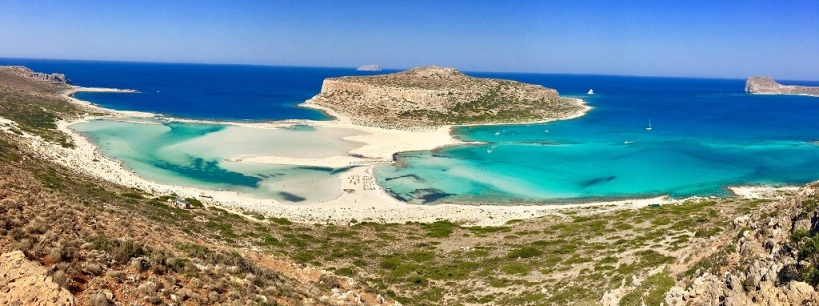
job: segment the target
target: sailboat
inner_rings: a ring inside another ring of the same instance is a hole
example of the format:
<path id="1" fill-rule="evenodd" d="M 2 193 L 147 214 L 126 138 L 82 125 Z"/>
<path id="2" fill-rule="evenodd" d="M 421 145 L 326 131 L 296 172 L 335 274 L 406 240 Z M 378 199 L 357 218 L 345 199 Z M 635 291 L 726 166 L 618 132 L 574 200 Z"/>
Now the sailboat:
<path id="1" fill-rule="evenodd" d="M 590 90 L 586 93 L 589 95 L 593 95 L 594 94 L 593 89 L 588 89 Z"/>
<path id="2" fill-rule="evenodd" d="M 651 121 L 649 118 L 648 127 L 646 127 L 646 131 L 647 130 L 649 131 L 653 129 L 651 125 Z"/>

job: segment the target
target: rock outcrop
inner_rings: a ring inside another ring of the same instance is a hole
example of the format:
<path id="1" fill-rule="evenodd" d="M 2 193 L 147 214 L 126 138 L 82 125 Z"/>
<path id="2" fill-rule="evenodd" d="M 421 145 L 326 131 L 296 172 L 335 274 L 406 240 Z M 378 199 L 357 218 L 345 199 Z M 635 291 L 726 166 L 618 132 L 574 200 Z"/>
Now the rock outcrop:
<path id="1" fill-rule="evenodd" d="M 324 80 L 321 93 L 306 102 L 306 107 L 312 105 L 332 110 L 357 124 L 395 128 L 420 127 L 460 124 L 484 124 L 544 121 L 567 118 L 585 110 L 582 101 L 574 99 L 561 99 L 557 91 L 545 87 L 508 80 L 477 78 L 466 75 L 453 68 L 427 66 L 385 75 L 330 78 Z"/>
<path id="2" fill-rule="evenodd" d="M 794 197 L 774 203 L 749 216 L 739 218 L 733 221 L 733 226 L 738 234 L 728 246 L 719 253 L 713 255 L 711 263 L 720 263 L 707 271 L 701 271 L 688 288 L 673 287 L 666 295 L 666 304 L 672 305 L 819 305 L 819 294 L 813 284 L 819 283 L 819 272 L 816 265 L 819 248 L 819 198 L 817 194 L 819 184 L 813 184 L 804 188 Z"/>
<path id="3" fill-rule="evenodd" d="M 356 69 L 358 71 L 381 71 L 381 69 L 378 65 L 372 64 L 370 65 L 365 65 L 361 66 Z"/>
<path id="4" fill-rule="evenodd" d="M 746 81 L 745 90 L 747 93 L 762 94 L 776 94 L 799 95 L 805 95 L 819 97 L 819 87 L 788 85 L 782 85 L 775 81 L 771 77 L 765 76 L 755 76 L 750 78 Z"/>
<path id="5" fill-rule="evenodd" d="M 62 288 L 48 276 L 46 268 L 33 261 L 28 260 L 21 251 L 15 251 L 0 255 L 0 305 L 74 305 L 74 299 L 72 295 L 69 291 Z"/>
<path id="6" fill-rule="evenodd" d="M 54 73 L 48 74 L 34 71 L 26 67 L 22 66 L 2 66 L 1 69 L 8 71 L 19 76 L 40 81 L 45 82 L 51 83 L 66 84 L 71 84 L 64 74 L 58 73 Z"/>

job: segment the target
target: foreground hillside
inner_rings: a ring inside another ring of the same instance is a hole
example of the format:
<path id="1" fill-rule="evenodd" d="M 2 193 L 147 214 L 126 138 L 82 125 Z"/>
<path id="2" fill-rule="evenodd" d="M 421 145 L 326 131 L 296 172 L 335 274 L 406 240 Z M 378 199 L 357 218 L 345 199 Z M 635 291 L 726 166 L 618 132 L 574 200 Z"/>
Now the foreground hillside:
<path id="1" fill-rule="evenodd" d="M 362 125 L 396 128 L 403 128 L 463 124 L 477 124 L 545 121 L 563 119 L 581 114 L 586 110 L 579 100 L 560 98 L 556 90 L 540 86 L 513 81 L 470 77 L 453 68 L 427 66 L 385 75 L 330 78 L 324 81 L 321 92 L 305 104 L 309 106 L 319 106 L 348 118 L 351 122 Z"/>
<path id="2" fill-rule="evenodd" d="M 60 166 L 30 151 L 31 139 L 42 139 L 55 146 L 71 146 L 54 126 L 54 121 L 90 111 L 65 102 L 58 94 L 67 85 L 4 73 L 0 71 L 0 204 L 0 304 L 74 304 L 109 305 L 114 303 L 207 305 L 218 304 L 349 305 L 405 304 L 410 305 L 597 305 L 719 304 L 722 300 L 737 305 L 770 301 L 782 304 L 816 303 L 817 265 L 819 207 L 814 184 L 794 194 L 778 194 L 771 200 L 725 199 L 694 199 L 676 204 L 628 210 L 607 206 L 561 210 L 549 217 L 511 221 L 504 225 L 487 227 L 464 226 L 444 220 L 427 224 L 352 223 L 340 225 L 294 223 L 287 219 L 207 207 L 192 199 L 193 209 L 180 209 L 166 204 L 173 194 L 151 194 L 91 178 Z"/>

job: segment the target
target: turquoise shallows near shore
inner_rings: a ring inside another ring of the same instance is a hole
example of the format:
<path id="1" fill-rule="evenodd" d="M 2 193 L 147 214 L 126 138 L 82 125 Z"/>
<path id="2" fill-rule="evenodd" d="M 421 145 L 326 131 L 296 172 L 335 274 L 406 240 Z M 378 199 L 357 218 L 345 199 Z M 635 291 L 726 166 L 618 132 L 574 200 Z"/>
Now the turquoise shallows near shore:
<path id="1" fill-rule="evenodd" d="M 819 179 L 819 102 L 813 97 L 752 95 L 744 93 L 745 80 L 728 80 L 581 75 L 490 73 L 466 73 L 472 76 L 511 79 L 557 89 L 562 95 L 583 98 L 595 109 L 580 118 L 541 125 L 463 127 L 454 129 L 453 134 L 464 141 L 485 141 L 486 145 L 454 147 L 430 152 L 408 152 L 399 154 L 396 166 L 379 165 L 374 173 L 381 187 L 412 203 L 468 201 L 474 203 L 554 202 L 663 195 L 684 196 L 727 195 L 726 185 L 801 184 Z M 323 78 L 354 74 L 353 69 L 235 66 L 43 61 L 33 70 L 65 73 L 79 86 L 138 89 L 141 94 L 121 95 L 94 93 L 79 97 L 114 109 L 146 111 L 180 117 L 219 119 L 223 120 L 309 118 L 297 105 L 319 92 Z M 206 141 L 196 139 L 234 128 L 217 125 L 176 123 L 168 124 L 140 124 L 119 129 L 89 129 L 85 133 L 109 156 L 121 160 L 143 177 L 165 183 L 234 190 L 258 197 L 283 199 L 282 192 L 287 192 L 319 202 L 338 193 L 338 179 L 326 169 L 253 165 L 249 170 L 224 160 L 228 155 L 249 153 L 223 151 L 243 144 L 224 144 L 216 137 Z M 305 153 L 338 152 L 355 145 L 344 142 L 300 151 Z M 270 149 L 284 155 L 295 146 L 268 142 Z M 301 132 L 300 142 L 326 133 L 320 129 Z M 299 177 L 309 183 L 325 180 L 326 184 L 299 184 L 301 192 L 287 179 Z M 817 82 L 783 81 L 783 83 L 817 87 Z M 172 146 L 189 140 L 193 146 L 182 152 L 185 146 Z M 650 119 L 653 129 L 645 130 Z M 593 87 L 595 95 L 585 95 Z"/>
<path id="2" fill-rule="evenodd" d="M 237 158 L 265 155 L 272 155 L 284 157 L 319 158 L 344 154 L 358 144 L 340 139 L 353 134 L 352 130 L 332 129 L 297 126 L 289 128 L 253 128 L 212 124 L 184 123 L 167 123 L 151 120 L 116 121 L 112 120 L 97 120 L 88 122 L 75 124 L 70 127 L 89 138 L 105 155 L 122 161 L 127 168 L 144 178 L 168 185 L 178 185 L 223 190 L 233 190 L 259 198 L 272 198 L 288 203 L 313 203 L 332 199 L 340 194 L 340 182 L 337 174 L 344 169 L 313 167 L 281 166 L 230 161 Z"/>

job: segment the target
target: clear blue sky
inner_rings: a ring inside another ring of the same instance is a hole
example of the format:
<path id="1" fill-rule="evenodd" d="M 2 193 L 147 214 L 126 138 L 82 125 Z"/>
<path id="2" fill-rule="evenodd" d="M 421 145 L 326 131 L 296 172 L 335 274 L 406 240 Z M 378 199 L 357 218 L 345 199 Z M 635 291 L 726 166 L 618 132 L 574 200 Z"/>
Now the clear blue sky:
<path id="1" fill-rule="evenodd" d="M 566 1 L 282 1 L 14 1 L 0 0 L 0 57 L 142 61 L 350 67 L 375 63 L 387 68 L 404 68 L 432 64 L 455 67 L 467 71 L 501 71 L 559 73 L 720 77 L 741 78 L 751 75 L 770 75 L 778 79 L 819 80 L 819 1 L 727 1 L 632 0 Z"/>

